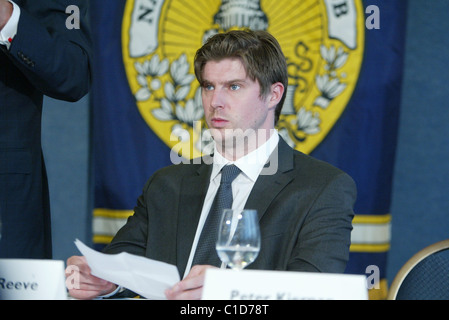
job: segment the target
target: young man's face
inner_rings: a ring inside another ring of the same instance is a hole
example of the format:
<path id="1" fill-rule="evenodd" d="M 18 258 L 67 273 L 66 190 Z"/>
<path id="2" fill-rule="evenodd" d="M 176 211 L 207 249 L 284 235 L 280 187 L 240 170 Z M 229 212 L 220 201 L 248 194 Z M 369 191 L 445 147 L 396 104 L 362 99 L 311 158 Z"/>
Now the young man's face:
<path id="1" fill-rule="evenodd" d="M 218 144 L 231 141 L 230 138 L 240 135 L 242 132 L 260 134 L 259 130 L 266 129 L 262 132 L 267 132 L 274 127 L 274 111 L 276 106 L 283 94 L 283 86 L 280 84 L 274 84 L 269 94 L 265 97 L 261 97 L 259 83 L 250 79 L 247 75 L 242 63 L 239 59 L 226 58 L 220 61 L 211 61 L 207 62 L 203 70 L 202 97 L 206 121 L 211 132 L 215 140 Z"/>

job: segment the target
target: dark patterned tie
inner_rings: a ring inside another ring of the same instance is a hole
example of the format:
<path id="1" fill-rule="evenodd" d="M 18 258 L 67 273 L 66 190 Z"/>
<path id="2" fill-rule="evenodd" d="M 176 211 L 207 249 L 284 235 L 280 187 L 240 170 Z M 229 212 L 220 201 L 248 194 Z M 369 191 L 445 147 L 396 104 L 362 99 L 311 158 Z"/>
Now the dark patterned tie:
<path id="1" fill-rule="evenodd" d="M 231 183 L 242 171 L 234 165 L 227 165 L 221 169 L 221 179 L 219 187 L 205 223 L 203 227 L 192 264 L 192 265 L 203 264 L 211 265 L 219 267 L 221 263 L 215 248 L 218 235 L 218 230 L 222 214 L 224 209 L 231 209 L 233 200 Z"/>

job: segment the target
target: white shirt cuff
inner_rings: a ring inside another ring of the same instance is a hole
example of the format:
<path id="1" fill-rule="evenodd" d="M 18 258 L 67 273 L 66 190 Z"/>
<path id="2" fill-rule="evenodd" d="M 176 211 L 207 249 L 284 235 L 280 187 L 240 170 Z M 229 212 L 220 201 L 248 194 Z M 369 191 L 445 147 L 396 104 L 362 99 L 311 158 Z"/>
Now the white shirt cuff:
<path id="1" fill-rule="evenodd" d="M 20 15 L 20 7 L 13 2 L 9 0 L 8 0 L 13 6 L 13 10 L 12 15 L 4 27 L 0 32 L 0 44 L 5 45 L 9 51 L 9 48 L 11 44 L 12 39 L 14 38 L 17 33 L 18 26 Z"/>
<path id="2" fill-rule="evenodd" d="M 115 295 L 116 294 L 123 291 L 125 288 L 122 287 L 118 285 L 116 289 L 110 293 L 105 295 L 99 296 L 98 295 L 97 299 L 101 299 L 108 298 Z"/>

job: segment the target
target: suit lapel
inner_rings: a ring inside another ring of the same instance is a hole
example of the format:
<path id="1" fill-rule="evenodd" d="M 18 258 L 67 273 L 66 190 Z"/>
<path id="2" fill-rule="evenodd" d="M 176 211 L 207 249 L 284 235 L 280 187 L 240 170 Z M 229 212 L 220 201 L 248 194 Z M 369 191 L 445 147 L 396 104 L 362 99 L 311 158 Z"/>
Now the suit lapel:
<path id="1" fill-rule="evenodd" d="M 293 151 L 285 142 L 281 137 L 277 147 L 273 152 L 267 164 L 255 184 L 245 205 L 245 208 L 250 209 L 256 209 L 260 220 L 267 210 L 272 201 L 278 194 L 293 178 L 285 173 L 293 169 Z"/>
<path id="2" fill-rule="evenodd" d="M 180 192 L 180 199 L 178 209 L 178 221 L 177 244 L 177 265 L 182 278 L 188 260 L 195 235 L 202 208 L 209 184 L 212 166 L 208 165 L 201 165 L 194 175 L 185 177 L 181 183 Z"/>

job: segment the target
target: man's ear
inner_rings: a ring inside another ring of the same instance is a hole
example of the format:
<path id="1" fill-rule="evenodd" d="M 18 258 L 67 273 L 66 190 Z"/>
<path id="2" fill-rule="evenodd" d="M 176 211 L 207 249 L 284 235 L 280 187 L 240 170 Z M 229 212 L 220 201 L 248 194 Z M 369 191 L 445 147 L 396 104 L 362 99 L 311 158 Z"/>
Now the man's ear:
<path id="1" fill-rule="evenodd" d="M 270 96 L 269 100 L 270 108 L 273 107 L 277 106 L 281 99 L 284 93 L 285 87 L 284 89 L 284 85 L 280 82 L 278 82 L 273 84 L 272 83 Z"/>

